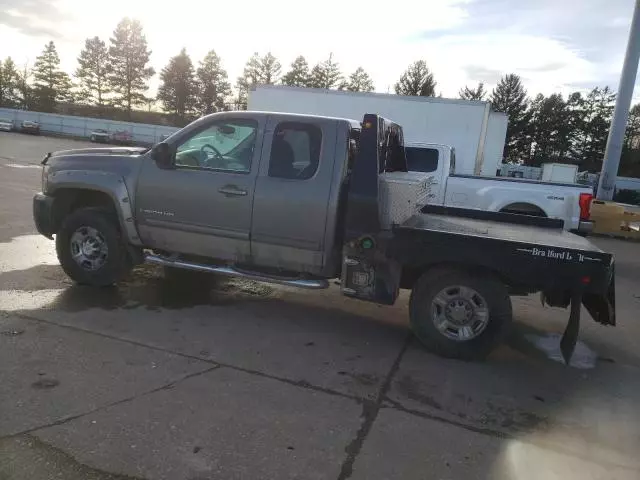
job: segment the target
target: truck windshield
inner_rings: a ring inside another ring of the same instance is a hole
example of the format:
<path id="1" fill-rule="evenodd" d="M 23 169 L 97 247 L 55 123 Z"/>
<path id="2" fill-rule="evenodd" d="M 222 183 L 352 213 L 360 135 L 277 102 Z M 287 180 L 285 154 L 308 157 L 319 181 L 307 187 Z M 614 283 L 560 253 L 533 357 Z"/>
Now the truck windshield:
<path id="1" fill-rule="evenodd" d="M 438 150 L 433 148 L 417 147 L 405 146 L 408 171 L 427 172 L 431 172 L 436 171 L 438 165 L 439 155 Z"/>
<path id="2" fill-rule="evenodd" d="M 178 151 L 194 149 L 199 149 L 206 145 L 212 145 L 222 155 L 227 155 L 239 145 L 253 135 L 256 129 L 255 125 L 250 125 L 238 122 L 236 123 L 230 123 L 223 125 L 215 125 L 200 133 L 190 139 L 178 147 Z"/>

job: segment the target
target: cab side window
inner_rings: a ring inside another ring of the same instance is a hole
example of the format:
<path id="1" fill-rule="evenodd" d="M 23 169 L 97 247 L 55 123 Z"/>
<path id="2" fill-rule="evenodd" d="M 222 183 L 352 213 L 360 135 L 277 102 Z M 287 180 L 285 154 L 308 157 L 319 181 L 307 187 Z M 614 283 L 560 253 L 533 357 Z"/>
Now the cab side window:
<path id="1" fill-rule="evenodd" d="M 322 138 L 321 128 L 311 124 L 296 122 L 281 122 L 276 128 L 272 141 L 268 175 L 277 178 L 304 180 L 311 178 L 317 171 L 320 159 Z"/>

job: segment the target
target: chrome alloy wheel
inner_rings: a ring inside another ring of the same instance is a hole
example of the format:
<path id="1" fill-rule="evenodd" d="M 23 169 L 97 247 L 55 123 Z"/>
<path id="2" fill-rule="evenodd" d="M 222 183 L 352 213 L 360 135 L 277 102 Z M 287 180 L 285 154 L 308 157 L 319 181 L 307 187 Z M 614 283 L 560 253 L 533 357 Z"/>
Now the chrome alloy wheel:
<path id="1" fill-rule="evenodd" d="M 84 226 L 77 229 L 70 238 L 70 248 L 72 257 L 77 264 L 86 271 L 95 271 L 100 269 L 106 262 L 108 255 L 108 247 L 105 239 L 101 233 L 94 228 Z"/>
<path id="2" fill-rule="evenodd" d="M 446 337 L 455 341 L 467 341 L 477 337 L 483 332 L 489 322 L 489 309 L 486 300 L 475 290 L 465 286 L 456 285 L 446 287 L 436 294 L 432 301 L 431 309 L 433 322 L 438 331 Z"/>

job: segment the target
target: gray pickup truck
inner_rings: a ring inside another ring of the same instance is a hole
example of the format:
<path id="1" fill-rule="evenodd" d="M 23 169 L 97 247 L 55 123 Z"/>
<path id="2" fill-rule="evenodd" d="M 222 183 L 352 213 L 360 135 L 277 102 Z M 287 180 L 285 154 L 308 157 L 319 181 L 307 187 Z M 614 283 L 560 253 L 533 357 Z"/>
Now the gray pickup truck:
<path id="1" fill-rule="evenodd" d="M 305 288 L 327 288 L 330 279 L 339 278 L 343 295 L 384 304 L 394 304 L 400 288 L 412 289 L 409 320 L 416 335 L 430 350 L 448 357 L 475 359 L 484 357 L 501 341 L 513 317 L 510 296 L 540 292 L 548 305 L 572 308 L 562 345 L 566 360 L 571 356 L 578 333 L 581 303 L 596 321 L 605 325 L 615 325 L 613 257 L 584 239 L 563 230 L 562 220 L 444 207 L 420 207 L 405 220 L 389 224 L 382 220 L 386 199 L 381 190 L 384 179 L 408 172 L 401 126 L 374 114 L 367 114 L 362 121 L 302 115 L 247 111 L 219 113 L 200 118 L 150 149 L 130 148 L 81 149 L 50 153 L 43 159 L 42 190 L 32 200 L 37 231 L 56 242 L 57 255 L 64 271 L 77 283 L 106 287 L 124 277 L 135 264 L 146 261 L 174 269 L 185 269 L 246 278 Z"/>

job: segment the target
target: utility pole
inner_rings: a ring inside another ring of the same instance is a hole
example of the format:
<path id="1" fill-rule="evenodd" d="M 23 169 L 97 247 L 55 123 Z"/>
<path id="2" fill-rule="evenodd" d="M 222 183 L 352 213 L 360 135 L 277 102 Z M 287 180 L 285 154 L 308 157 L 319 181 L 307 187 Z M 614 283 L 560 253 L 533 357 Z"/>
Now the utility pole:
<path id="1" fill-rule="evenodd" d="M 633 93 L 640 55 L 640 0 L 636 0 L 630 30 L 625 58 L 621 75 L 616 102 L 609 133 L 596 197 L 600 200 L 612 200 L 614 192 L 629 111 Z"/>

